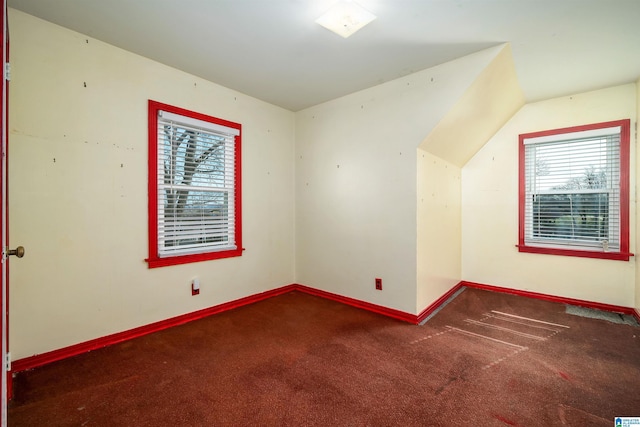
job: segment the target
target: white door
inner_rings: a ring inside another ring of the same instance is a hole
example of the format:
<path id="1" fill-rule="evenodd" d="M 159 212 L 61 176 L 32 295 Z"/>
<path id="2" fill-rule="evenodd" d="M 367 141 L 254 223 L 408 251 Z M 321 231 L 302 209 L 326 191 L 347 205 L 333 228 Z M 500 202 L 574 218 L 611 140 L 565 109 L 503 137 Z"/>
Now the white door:
<path id="1" fill-rule="evenodd" d="M 2 408 L 0 416 L 2 427 L 7 426 L 7 400 L 10 394 L 11 386 L 11 375 L 7 368 L 7 354 L 9 350 L 9 318 L 8 314 L 9 304 L 8 299 L 9 277 L 7 241 L 7 137 L 7 125 L 8 99 L 7 95 L 8 77 L 8 71 L 6 66 L 9 56 L 9 42 L 7 32 L 7 0 L 0 0 L 2 4 L 0 14 L 0 22 L 2 22 L 2 56 L 0 63 L 2 78 L 0 78 L 2 89 L 2 100 L 0 104 L 0 121 L 2 130 L 0 151 L 2 158 L 0 162 L 0 191 L 1 195 L 0 212 L 2 225 L 0 227 L 0 244 L 2 248 L 2 273 L 1 271 L 2 290 L 0 298 L 0 304 L 2 308 L 2 314 L 0 318 L 0 328 L 2 332 L 2 358 L 0 362 L 2 366 L 2 394 L 0 404 Z"/>
<path id="2" fill-rule="evenodd" d="M 2 38 L 2 59 L 1 64 L 3 71 L 1 81 L 2 100 L 0 104 L 1 138 L 0 187 L 1 198 L 0 215 L 1 219 L 0 234 L 0 242 L 2 249 L 1 287 L 0 300 L 1 309 L 0 324 L 0 328 L 2 332 L 2 350 L 0 364 L 2 366 L 1 387 L 1 423 L 2 427 L 7 426 L 7 402 L 10 379 L 8 375 L 6 363 L 8 350 L 8 306 L 7 304 L 8 272 L 6 256 L 7 241 L 6 200 L 7 190 L 6 186 L 7 146 L 7 98 L 6 69 L 5 65 L 8 61 L 7 13 L 7 0 L 2 0 L 1 12 Z"/>
<path id="3" fill-rule="evenodd" d="M 7 426 L 7 408 L 8 392 L 11 380 L 7 371 L 8 335 L 8 292 L 8 262 L 6 258 L 7 238 L 7 197 L 6 175 L 7 165 L 7 110 L 8 100 L 7 94 L 6 69 L 5 65 L 8 61 L 7 10 L 7 0 L 2 0 L 1 12 L 2 38 L 2 72 L 1 84 L 2 100 L 0 104 L 1 138 L 0 187 L 1 198 L 0 215 L 1 219 L 0 234 L 0 242 L 2 250 L 1 286 L 0 301 L 1 308 L 0 327 L 2 334 L 2 350 L 0 363 L 2 367 L 1 384 L 1 427 Z"/>

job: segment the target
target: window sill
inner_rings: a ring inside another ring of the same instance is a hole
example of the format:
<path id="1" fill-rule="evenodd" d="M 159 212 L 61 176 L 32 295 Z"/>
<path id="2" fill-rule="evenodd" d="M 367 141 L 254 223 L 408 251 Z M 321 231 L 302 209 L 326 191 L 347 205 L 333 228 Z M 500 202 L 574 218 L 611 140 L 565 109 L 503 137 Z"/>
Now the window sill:
<path id="1" fill-rule="evenodd" d="M 150 257 L 145 260 L 148 264 L 148 268 L 154 268 L 198 262 L 234 257 L 238 257 L 242 255 L 243 249 L 236 249 L 224 251 L 185 255 L 159 258 L 161 257 Z"/>
<path id="2" fill-rule="evenodd" d="M 582 250 L 554 248 L 522 245 L 516 245 L 518 252 L 566 256 L 580 257 L 624 261 L 629 261 L 630 256 L 631 257 L 635 255 L 633 253 L 623 252 L 606 252 Z"/>

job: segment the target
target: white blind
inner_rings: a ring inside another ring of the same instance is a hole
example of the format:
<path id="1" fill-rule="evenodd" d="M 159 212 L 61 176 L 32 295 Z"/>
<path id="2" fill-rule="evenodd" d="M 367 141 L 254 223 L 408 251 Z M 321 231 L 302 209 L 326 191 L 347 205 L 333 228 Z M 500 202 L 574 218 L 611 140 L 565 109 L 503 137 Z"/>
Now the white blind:
<path id="1" fill-rule="evenodd" d="M 158 118 L 158 250 L 160 257 L 225 250 L 236 249 L 235 234 L 235 201 L 234 197 L 235 175 L 235 137 L 239 130 L 166 112 L 160 110 Z"/>
<path id="2" fill-rule="evenodd" d="M 620 251 L 620 128 L 614 128 L 605 133 L 555 135 L 556 139 L 560 137 L 561 141 L 551 141 L 547 138 L 524 141 L 525 147 L 525 244 L 551 246 L 578 246 L 582 249 L 606 251 Z"/>

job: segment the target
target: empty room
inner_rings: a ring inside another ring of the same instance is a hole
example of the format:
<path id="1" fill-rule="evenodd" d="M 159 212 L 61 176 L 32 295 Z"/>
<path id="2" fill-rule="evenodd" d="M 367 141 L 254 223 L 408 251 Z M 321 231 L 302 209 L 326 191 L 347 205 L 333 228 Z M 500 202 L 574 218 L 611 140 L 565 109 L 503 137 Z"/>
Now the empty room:
<path id="1" fill-rule="evenodd" d="M 2 425 L 17 426 L 219 426 L 270 425 L 310 426 L 640 426 L 640 270 L 636 255 L 639 232 L 637 123 L 640 118 L 640 2 L 631 0 L 282 0 L 6 0 L 3 7 L 4 59 L 1 183 L 2 191 Z"/>

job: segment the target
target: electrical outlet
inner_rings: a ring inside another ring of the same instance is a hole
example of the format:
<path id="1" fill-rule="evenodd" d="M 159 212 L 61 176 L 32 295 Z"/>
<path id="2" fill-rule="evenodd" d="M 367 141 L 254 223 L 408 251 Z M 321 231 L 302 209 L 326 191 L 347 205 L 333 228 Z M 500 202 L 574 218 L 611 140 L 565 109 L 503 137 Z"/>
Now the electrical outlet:
<path id="1" fill-rule="evenodd" d="M 378 290 L 382 290 L 382 279 L 380 278 L 375 278 L 375 289 Z"/>
<path id="2" fill-rule="evenodd" d="M 192 296 L 199 295 L 200 291 L 200 286 L 199 279 L 193 279 L 191 285 L 191 290 Z"/>

